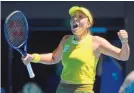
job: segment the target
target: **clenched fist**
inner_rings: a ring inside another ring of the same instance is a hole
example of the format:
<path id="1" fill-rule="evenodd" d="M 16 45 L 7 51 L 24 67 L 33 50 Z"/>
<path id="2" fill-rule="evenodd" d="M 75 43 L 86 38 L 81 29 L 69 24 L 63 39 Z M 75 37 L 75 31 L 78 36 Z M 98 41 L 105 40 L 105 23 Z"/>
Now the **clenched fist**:
<path id="1" fill-rule="evenodd" d="M 118 32 L 118 36 L 121 41 L 122 44 L 124 44 L 128 42 L 128 34 L 126 30 L 121 30 Z"/>
<path id="2" fill-rule="evenodd" d="M 32 54 L 27 54 L 26 57 L 22 58 L 23 63 L 26 65 L 31 62 L 32 62 L 32 61 L 34 57 L 35 56 L 30 55 Z"/>

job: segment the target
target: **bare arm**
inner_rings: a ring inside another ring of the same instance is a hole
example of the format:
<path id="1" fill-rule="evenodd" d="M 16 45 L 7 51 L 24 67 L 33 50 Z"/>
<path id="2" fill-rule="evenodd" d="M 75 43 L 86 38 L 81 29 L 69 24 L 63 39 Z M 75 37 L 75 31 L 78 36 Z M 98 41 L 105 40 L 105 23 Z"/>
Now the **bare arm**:
<path id="1" fill-rule="evenodd" d="M 40 62 L 38 63 L 47 64 L 55 64 L 59 62 L 60 62 L 62 56 L 63 46 L 68 36 L 67 35 L 63 37 L 60 43 L 56 49 L 51 53 L 45 54 L 40 54 Z"/>
<path id="2" fill-rule="evenodd" d="M 104 38 L 98 37 L 97 38 L 97 39 L 99 43 L 99 49 L 100 53 L 113 57 L 119 60 L 125 61 L 128 60 L 130 53 L 130 51 L 128 43 L 126 43 L 122 44 L 122 48 L 119 48 L 112 45 L 106 40 Z"/>
<path id="3" fill-rule="evenodd" d="M 66 40 L 69 36 L 70 35 L 67 35 L 63 37 L 59 45 L 58 46 L 52 53 L 42 54 L 39 55 L 40 59 L 39 63 L 51 65 L 49 64 L 55 64 L 59 62 L 60 62 L 62 56 L 63 46 Z M 34 58 L 35 57 L 30 54 L 26 54 L 28 55 L 24 58 L 22 58 L 22 62 L 23 60 L 24 64 L 28 64 L 28 63 L 33 61 Z"/>
<path id="4" fill-rule="evenodd" d="M 124 61 L 129 59 L 130 53 L 130 49 L 128 43 L 124 43 L 126 44 L 123 44 L 120 52 L 120 59 L 124 60 Z"/>

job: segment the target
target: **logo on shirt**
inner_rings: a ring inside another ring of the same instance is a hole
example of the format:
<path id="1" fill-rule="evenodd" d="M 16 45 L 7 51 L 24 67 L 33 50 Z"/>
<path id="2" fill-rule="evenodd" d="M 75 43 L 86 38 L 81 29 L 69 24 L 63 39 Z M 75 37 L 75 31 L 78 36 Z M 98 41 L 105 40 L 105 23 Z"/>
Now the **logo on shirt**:
<path id="1" fill-rule="evenodd" d="M 68 52 L 70 46 L 69 45 L 65 45 L 63 52 Z"/>

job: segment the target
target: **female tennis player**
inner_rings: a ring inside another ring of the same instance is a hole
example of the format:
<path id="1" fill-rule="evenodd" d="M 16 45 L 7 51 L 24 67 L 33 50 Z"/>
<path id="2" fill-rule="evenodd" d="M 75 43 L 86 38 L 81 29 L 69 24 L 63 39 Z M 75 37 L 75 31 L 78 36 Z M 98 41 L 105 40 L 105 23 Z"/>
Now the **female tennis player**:
<path id="1" fill-rule="evenodd" d="M 96 68 L 100 55 L 103 54 L 110 56 L 119 60 L 123 60 L 124 61 L 128 60 L 130 52 L 128 42 L 128 35 L 126 30 L 120 30 L 117 34 L 121 40 L 122 46 L 121 48 L 118 48 L 110 44 L 108 41 L 101 37 L 92 35 L 89 29 L 93 24 L 93 18 L 91 12 L 87 9 L 83 7 L 75 6 L 74 6 L 69 9 L 69 13 L 71 17 L 70 22 L 73 35 L 65 35 L 62 39 L 58 46 L 52 53 L 44 54 L 39 54 L 35 53 L 33 54 L 29 54 L 24 58 L 22 58 L 22 59 L 25 65 L 26 64 L 30 62 L 46 64 L 55 64 L 61 61 L 62 59 L 63 69 L 61 75 L 61 80 L 57 89 L 56 93 L 94 93 L 93 90 L 93 86 L 95 81 L 96 69 Z"/>

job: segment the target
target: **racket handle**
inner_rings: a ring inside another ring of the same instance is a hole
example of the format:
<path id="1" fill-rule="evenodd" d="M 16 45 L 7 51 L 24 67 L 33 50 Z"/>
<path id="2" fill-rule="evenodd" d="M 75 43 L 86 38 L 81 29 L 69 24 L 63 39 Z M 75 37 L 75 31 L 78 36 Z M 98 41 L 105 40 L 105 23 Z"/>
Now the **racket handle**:
<path id="1" fill-rule="evenodd" d="M 30 78 L 34 78 L 35 76 L 35 75 L 32 68 L 30 63 L 26 65 L 29 75 Z"/>

